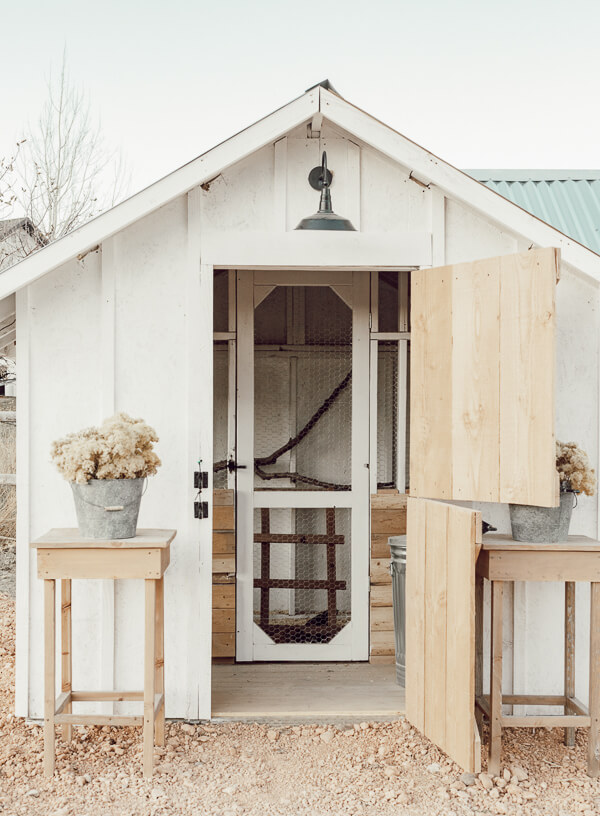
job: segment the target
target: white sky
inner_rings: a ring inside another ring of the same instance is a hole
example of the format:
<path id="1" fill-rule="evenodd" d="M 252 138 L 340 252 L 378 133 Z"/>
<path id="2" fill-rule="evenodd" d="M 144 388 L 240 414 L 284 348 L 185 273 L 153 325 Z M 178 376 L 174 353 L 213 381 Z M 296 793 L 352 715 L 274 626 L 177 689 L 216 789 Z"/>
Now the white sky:
<path id="1" fill-rule="evenodd" d="M 0 116 L 0 155 L 8 154 L 25 121 L 35 119 L 45 97 L 45 83 L 51 66 L 58 67 L 66 44 L 71 75 L 88 91 L 109 143 L 122 147 L 132 170 L 132 192 L 155 180 L 288 101 L 327 77 L 341 95 L 461 168 L 600 168 L 600 3 L 596 0 L 309 0 L 95 0 L 30 0 L 26 3 L 0 0 L 3 75 Z"/>

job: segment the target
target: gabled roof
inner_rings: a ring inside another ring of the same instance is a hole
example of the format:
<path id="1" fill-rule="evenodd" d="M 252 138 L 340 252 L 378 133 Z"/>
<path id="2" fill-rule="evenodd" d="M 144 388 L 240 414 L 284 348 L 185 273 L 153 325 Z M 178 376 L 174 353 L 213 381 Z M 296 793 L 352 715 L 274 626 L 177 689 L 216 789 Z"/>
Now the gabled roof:
<path id="1" fill-rule="evenodd" d="M 467 170 L 468 174 L 505 197 L 596 252 L 600 254 L 600 170 Z"/>
<path id="2" fill-rule="evenodd" d="M 426 185 L 435 185 L 446 194 L 483 213 L 499 225 L 526 238 L 536 246 L 559 246 L 564 261 L 600 283 L 600 256 L 495 192 L 326 88 L 323 83 L 307 91 L 301 96 L 183 166 L 155 183 L 8 269 L 0 277 L 0 299 L 17 290 L 64 263 L 94 248 L 107 238 L 190 190 L 212 179 L 227 168 L 268 144 L 272 144 L 290 131 L 316 117 L 322 117 L 410 170 L 412 176 Z"/>

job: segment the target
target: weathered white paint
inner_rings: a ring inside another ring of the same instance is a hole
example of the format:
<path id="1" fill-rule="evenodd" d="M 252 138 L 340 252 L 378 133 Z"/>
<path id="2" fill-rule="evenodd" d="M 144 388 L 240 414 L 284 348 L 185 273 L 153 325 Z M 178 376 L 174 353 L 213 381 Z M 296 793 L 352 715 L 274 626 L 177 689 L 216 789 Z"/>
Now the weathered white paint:
<path id="1" fill-rule="evenodd" d="M 40 717 L 43 705 L 42 680 L 43 658 L 41 585 L 36 576 L 34 556 L 28 550 L 29 541 L 53 526 L 74 526 L 75 517 L 70 488 L 56 472 L 50 460 L 50 444 L 53 439 L 101 419 L 101 309 L 101 274 L 99 253 L 92 253 L 81 263 L 71 261 L 53 274 L 44 277 L 18 296 L 19 388 L 17 401 L 18 491 L 18 616 L 20 620 L 18 638 L 19 683 L 27 675 L 30 685 L 28 710 L 20 695 L 17 703 L 19 712 Z M 101 617 L 100 590 L 98 584 L 83 581 L 73 584 L 73 636 L 78 645 L 74 652 L 73 683 L 80 686 L 85 678 L 94 689 L 98 687 L 101 675 L 99 625 Z M 26 654 L 27 638 L 20 642 L 27 614 L 29 630 L 29 647 Z M 23 607 L 29 595 L 29 610 Z"/>
<path id="2" fill-rule="evenodd" d="M 211 474 L 212 440 L 212 267 L 263 268 L 263 286 L 286 280 L 286 270 L 306 268 L 306 279 L 330 273 L 337 286 L 345 286 L 352 269 L 405 268 L 471 260 L 525 249 L 532 243 L 558 244 L 578 269 L 565 262 L 558 290 L 557 437 L 574 438 L 590 453 L 593 466 L 598 467 L 599 313 L 596 257 L 525 214 L 482 188 L 391 131 L 351 112 L 347 103 L 335 106 L 335 127 L 324 118 L 319 138 L 307 138 L 306 127 L 318 107 L 319 91 L 287 112 L 215 150 L 191 169 L 154 187 L 40 253 L 0 277 L 0 296 L 21 286 L 16 303 L 19 358 L 18 441 L 17 712 L 41 716 L 41 590 L 27 544 L 49 527 L 75 524 L 70 490 L 55 472 L 47 454 L 52 439 L 100 420 L 114 409 L 144 417 L 159 430 L 163 467 L 150 482 L 139 523 L 178 528 L 166 581 L 167 716 L 207 717 L 210 713 L 211 522 L 192 519 L 192 473 L 199 458 Z M 110 636 L 111 596 L 95 584 L 74 587 L 75 684 L 93 687 L 113 677 L 119 687 L 141 684 L 142 595 L 136 582 L 116 582 L 114 602 L 114 645 Z M 515 595 L 514 685 L 553 692 L 541 683 L 560 684 L 561 641 L 541 627 L 562 604 L 558 588 L 518 585 Z M 334 175 L 332 194 L 335 211 L 352 219 L 362 230 L 349 236 L 293 232 L 299 219 L 317 209 L 318 196 L 305 179 L 326 148 Z M 595 535 L 598 529 L 597 499 L 584 498 L 574 516 L 573 531 Z M 578 675 L 585 680 L 584 594 L 580 592 Z M 483 516 L 508 531 L 507 507 L 486 505 Z M 102 252 L 91 252 L 80 262 L 68 258 L 97 241 L 103 235 Z M 195 185 L 209 178 L 208 171 L 220 176 L 204 189 Z M 285 508 L 285 493 L 268 497 Z M 426 189 L 414 179 L 436 183 Z M 102 656 L 110 658 L 102 677 Z M 532 640 L 539 635 L 540 654 Z"/>

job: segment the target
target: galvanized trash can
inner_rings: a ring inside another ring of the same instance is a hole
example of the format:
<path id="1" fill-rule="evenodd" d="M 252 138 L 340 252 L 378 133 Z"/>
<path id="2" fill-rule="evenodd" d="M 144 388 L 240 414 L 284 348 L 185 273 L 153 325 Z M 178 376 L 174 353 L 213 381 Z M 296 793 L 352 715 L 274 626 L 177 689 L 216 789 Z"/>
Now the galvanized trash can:
<path id="1" fill-rule="evenodd" d="M 396 674 L 397 683 L 405 687 L 405 628 L 406 576 L 406 562 L 407 542 L 406 535 L 388 537 L 391 553 L 391 563 L 390 568 L 392 579 L 393 609 L 395 638 Z"/>

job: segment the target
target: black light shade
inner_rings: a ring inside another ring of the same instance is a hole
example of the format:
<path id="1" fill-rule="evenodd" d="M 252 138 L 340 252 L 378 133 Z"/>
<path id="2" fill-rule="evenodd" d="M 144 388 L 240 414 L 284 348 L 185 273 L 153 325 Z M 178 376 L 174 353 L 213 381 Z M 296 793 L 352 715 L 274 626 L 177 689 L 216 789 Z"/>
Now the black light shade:
<path id="1" fill-rule="evenodd" d="M 331 199 L 330 186 L 332 175 L 327 169 L 327 154 L 323 151 L 321 168 L 314 168 L 309 176 L 309 183 L 314 187 L 321 190 L 319 209 L 316 213 L 302 219 L 296 228 L 298 230 L 331 230 L 356 231 L 351 221 L 333 212 Z"/>

